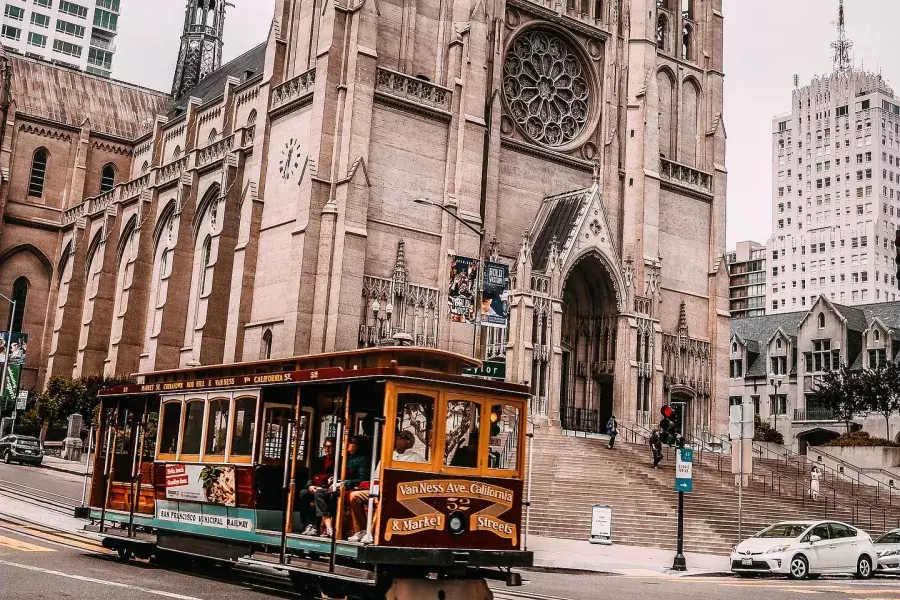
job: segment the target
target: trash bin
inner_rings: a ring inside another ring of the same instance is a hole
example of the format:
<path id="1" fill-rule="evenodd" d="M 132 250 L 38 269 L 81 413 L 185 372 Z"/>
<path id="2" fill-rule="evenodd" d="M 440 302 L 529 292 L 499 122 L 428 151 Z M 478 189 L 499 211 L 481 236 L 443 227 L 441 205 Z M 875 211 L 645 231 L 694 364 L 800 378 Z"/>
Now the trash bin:
<path id="1" fill-rule="evenodd" d="M 592 509 L 591 532 L 590 543 L 595 544 L 608 545 L 612 545 L 611 534 L 612 509 L 609 505 L 601 504 L 593 504 Z"/>

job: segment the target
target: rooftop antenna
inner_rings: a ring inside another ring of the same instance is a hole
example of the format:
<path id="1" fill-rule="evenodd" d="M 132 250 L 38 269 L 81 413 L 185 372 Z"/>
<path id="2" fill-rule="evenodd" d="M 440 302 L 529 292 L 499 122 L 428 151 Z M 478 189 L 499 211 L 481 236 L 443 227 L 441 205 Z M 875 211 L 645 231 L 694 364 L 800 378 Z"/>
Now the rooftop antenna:
<path id="1" fill-rule="evenodd" d="M 834 51 L 834 71 L 841 73 L 849 72 L 852 68 L 852 63 L 850 57 L 850 51 L 853 47 L 853 42 L 847 38 L 845 24 L 844 0 L 839 0 L 838 31 L 838 39 L 831 43 L 831 47 Z"/>

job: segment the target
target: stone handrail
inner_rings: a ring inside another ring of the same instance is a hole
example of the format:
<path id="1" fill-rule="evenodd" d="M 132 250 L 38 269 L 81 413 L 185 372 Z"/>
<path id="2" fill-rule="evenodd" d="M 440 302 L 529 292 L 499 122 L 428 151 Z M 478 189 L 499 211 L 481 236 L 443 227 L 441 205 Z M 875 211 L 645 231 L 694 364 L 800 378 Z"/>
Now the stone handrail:
<path id="1" fill-rule="evenodd" d="M 233 135 L 213 143 L 201 149 L 197 152 L 196 167 L 203 167 L 209 164 L 224 158 L 226 154 L 232 150 L 234 146 L 235 136 Z"/>
<path id="2" fill-rule="evenodd" d="M 116 190 L 114 189 L 95 197 L 88 199 L 88 214 L 93 214 L 102 210 L 105 210 L 108 206 L 114 202 L 116 195 Z"/>
<path id="3" fill-rule="evenodd" d="M 706 194 L 712 194 L 712 176 L 708 173 L 699 170 L 695 168 L 672 161 L 660 156 L 660 176 L 662 180 Z"/>
<path id="4" fill-rule="evenodd" d="M 68 209 L 64 212 L 62 222 L 63 226 L 68 226 L 87 214 L 88 206 L 88 201 L 85 201 Z"/>
<path id="5" fill-rule="evenodd" d="M 161 185 L 178 179 L 188 168 L 188 156 L 185 156 L 174 161 L 162 166 L 157 172 L 157 178 L 156 185 Z"/>
<path id="6" fill-rule="evenodd" d="M 271 111 L 279 108 L 291 102 L 312 92 L 315 84 L 315 67 L 277 86 L 272 90 L 271 103 Z"/>
<path id="7" fill-rule="evenodd" d="M 150 183 L 150 174 L 148 173 L 122 185 L 122 199 L 129 199 L 140 195 L 143 191 L 149 187 Z"/>
<path id="8" fill-rule="evenodd" d="M 377 71 L 376 91 L 434 109 L 449 112 L 452 98 L 452 90 L 424 80 L 388 69 L 379 67 Z"/>

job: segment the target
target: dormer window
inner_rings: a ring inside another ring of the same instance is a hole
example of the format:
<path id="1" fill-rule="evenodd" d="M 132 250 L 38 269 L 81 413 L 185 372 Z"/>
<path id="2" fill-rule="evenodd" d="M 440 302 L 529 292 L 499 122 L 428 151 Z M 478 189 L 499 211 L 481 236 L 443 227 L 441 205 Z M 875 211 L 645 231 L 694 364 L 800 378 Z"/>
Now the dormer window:
<path id="1" fill-rule="evenodd" d="M 738 352 L 738 347 L 735 341 L 732 345 L 732 353 L 735 354 Z"/>
<path id="2" fill-rule="evenodd" d="M 873 333 L 873 338 L 875 342 L 879 342 L 880 340 L 880 334 L 879 330 L 875 329 Z"/>
<path id="3" fill-rule="evenodd" d="M 776 348 L 777 350 L 781 350 L 782 348 L 782 341 L 780 338 L 776 340 Z"/>

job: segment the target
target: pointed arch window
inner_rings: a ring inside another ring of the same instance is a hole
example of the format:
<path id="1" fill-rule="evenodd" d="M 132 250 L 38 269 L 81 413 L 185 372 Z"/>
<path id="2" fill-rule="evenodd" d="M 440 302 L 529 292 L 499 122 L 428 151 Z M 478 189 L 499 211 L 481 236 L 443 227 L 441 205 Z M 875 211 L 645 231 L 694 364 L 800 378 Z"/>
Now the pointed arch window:
<path id="1" fill-rule="evenodd" d="M 256 124 L 257 116 L 257 111 L 258 110 L 254 109 L 249 113 L 247 124 L 248 126 L 252 126 Z"/>
<path id="2" fill-rule="evenodd" d="M 693 43 L 693 27 L 690 23 L 685 23 L 682 34 L 682 58 L 687 61 L 691 61 L 694 60 Z"/>
<path id="3" fill-rule="evenodd" d="M 12 293 L 12 297 L 15 302 L 15 310 L 12 321 L 11 330 L 14 332 L 21 332 L 23 324 L 28 292 L 29 283 L 27 278 L 23 276 L 17 279 L 14 283 Z"/>
<path id="4" fill-rule="evenodd" d="M 198 287 L 199 293 L 199 298 L 205 297 L 209 292 L 209 288 L 212 277 L 212 237 L 208 234 L 203 243 L 201 250 L 200 278 Z"/>
<path id="5" fill-rule="evenodd" d="M 657 21 L 656 40 L 659 50 L 664 51 L 669 51 L 668 34 L 669 26 L 667 17 L 664 14 L 660 14 Z"/>
<path id="6" fill-rule="evenodd" d="M 48 153 L 46 149 L 40 148 L 34 153 L 33 157 L 29 183 L 29 196 L 38 198 L 43 197 L 48 160 Z"/>
<path id="7" fill-rule="evenodd" d="M 144 162 L 141 168 L 141 174 L 146 174 L 149 170 L 149 165 L 148 161 L 144 161 Z"/>
<path id="8" fill-rule="evenodd" d="M 818 326 L 820 329 L 824 329 L 826 324 L 826 321 L 824 313 L 819 313 L 818 318 Z"/>
<path id="9" fill-rule="evenodd" d="M 210 131 L 208 139 L 208 144 L 211 144 L 217 141 L 218 137 L 218 133 L 216 128 L 214 128 Z"/>
<path id="10" fill-rule="evenodd" d="M 168 280 L 172 272 L 174 249 L 176 241 L 176 221 L 174 211 L 171 211 L 167 217 L 157 244 L 155 255 L 156 259 L 155 278 L 155 292 L 153 298 L 152 324 L 150 328 L 151 337 L 159 334 L 161 330 L 163 313 L 168 295 Z"/>
<path id="11" fill-rule="evenodd" d="M 260 360 L 268 360 L 272 358 L 273 342 L 273 334 L 271 330 L 267 329 L 262 336 L 262 340 L 260 356 Z"/>
<path id="12" fill-rule="evenodd" d="M 116 171 L 114 164 L 107 164 L 103 169 L 101 175 L 100 192 L 101 194 L 106 193 L 114 189 L 115 185 Z"/>
<path id="13" fill-rule="evenodd" d="M 880 340 L 880 333 L 876 328 L 873 333 L 875 342 L 879 342 Z"/>
<path id="14" fill-rule="evenodd" d="M 182 153 L 181 148 L 180 146 L 176 146 L 173 152 L 173 159 L 176 160 L 180 158 Z"/>

